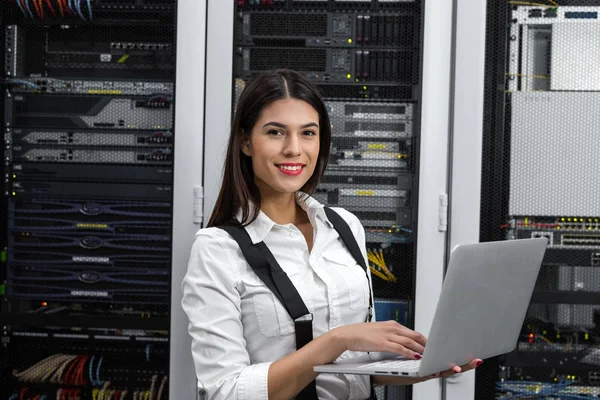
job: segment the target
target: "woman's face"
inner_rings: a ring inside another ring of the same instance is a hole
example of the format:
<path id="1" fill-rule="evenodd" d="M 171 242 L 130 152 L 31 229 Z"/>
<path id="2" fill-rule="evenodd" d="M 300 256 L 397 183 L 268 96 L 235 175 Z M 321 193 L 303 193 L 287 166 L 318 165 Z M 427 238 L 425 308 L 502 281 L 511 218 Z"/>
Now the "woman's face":
<path id="1" fill-rule="evenodd" d="M 294 193 L 302 188 L 312 175 L 315 169 L 318 158 L 320 145 L 319 114 L 311 105 L 301 100 L 289 98 L 276 101 L 264 107 L 247 141 L 242 143 L 242 150 L 244 154 L 252 158 L 252 164 L 256 183 L 263 197 L 287 193 Z"/>

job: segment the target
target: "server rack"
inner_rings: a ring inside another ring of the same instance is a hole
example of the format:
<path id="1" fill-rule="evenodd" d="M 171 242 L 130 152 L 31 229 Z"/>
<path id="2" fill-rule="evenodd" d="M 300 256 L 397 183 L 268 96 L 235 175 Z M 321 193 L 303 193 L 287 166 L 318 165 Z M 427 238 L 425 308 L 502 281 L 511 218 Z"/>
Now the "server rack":
<path id="1" fill-rule="evenodd" d="M 485 364 L 477 373 L 476 398 L 511 398 L 531 396 L 535 387 L 537 398 L 596 398 L 600 396 L 598 385 L 598 281 L 598 204 L 595 200 L 597 175 L 594 127 L 598 102 L 597 50 L 595 46 L 599 28 L 597 3 L 589 1 L 553 1 L 530 4 L 488 2 L 486 46 L 486 81 L 482 191 L 481 241 L 546 236 L 550 241 L 517 348 L 513 352 Z M 555 163 L 548 160 L 576 149 L 575 153 Z"/>
<path id="2" fill-rule="evenodd" d="M 165 399 L 169 397 L 169 380 L 172 232 L 176 2 L 168 0 L 23 1 L 3 2 L 0 14 L 2 25 L 2 169 L 0 286 L 2 331 L 0 392 L 10 398 L 95 398 L 99 396 L 126 399 L 146 396 Z"/>
<path id="3" fill-rule="evenodd" d="M 409 326 L 414 326 L 414 312 L 419 156 L 423 3 L 419 1 L 280 1 L 235 1 L 233 9 L 233 33 L 221 33 L 223 41 L 231 34 L 233 74 L 228 79 L 232 89 L 231 101 L 232 106 L 248 80 L 260 71 L 284 67 L 297 70 L 314 82 L 324 96 L 332 122 L 332 155 L 327 171 L 314 197 L 324 204 L 344 207 L 357 215 L 365 227 L 371 262 L 378 319 L 395 319 Z M 411 398 L 411 388 L 391 387 L 380 398 Z"/>

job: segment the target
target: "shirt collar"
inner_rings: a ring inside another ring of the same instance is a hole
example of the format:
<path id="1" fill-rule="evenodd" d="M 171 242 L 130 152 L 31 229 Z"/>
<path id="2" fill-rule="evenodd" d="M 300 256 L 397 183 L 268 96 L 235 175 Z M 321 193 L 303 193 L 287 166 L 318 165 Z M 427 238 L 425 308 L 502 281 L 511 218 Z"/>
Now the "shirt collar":
<path id="1" fill-rule="evenodd" d="M 333 227 L 332 223 L 328 219 L 324 211 L 324 206 L 318 201 L 304 192 L 298 191 L 296 194 L 296 202 L 302 209 L 306 211 L 312 224 L 319 220 L 331 228 Z M 246 229 L 254 245 L 264 240 L 273 228 L 277 224 L 269 218 L 266 214 L 261 211 L 259 211 L 256 219 L 246 226 Z M 240 222 L 242 215 L 241 208 L 236 215 L 236 219 Z M 250 216 L 254 211 L 254 204 L 250 203 Z"/>

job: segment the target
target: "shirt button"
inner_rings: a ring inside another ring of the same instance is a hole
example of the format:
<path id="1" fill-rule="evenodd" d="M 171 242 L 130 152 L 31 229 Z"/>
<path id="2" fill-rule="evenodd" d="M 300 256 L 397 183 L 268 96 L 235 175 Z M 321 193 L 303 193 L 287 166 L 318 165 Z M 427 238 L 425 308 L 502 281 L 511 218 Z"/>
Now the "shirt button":
<path id="1" fill-rule="evenodd" d="M 289 234 L 290 238 L 295 238 L 296 234 L 294 232 L 290 232 Z"/>

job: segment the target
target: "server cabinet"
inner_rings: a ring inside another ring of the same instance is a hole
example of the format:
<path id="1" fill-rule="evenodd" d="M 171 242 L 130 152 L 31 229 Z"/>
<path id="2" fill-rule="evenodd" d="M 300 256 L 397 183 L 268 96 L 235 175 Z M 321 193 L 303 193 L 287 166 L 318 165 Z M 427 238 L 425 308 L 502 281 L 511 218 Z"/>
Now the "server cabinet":
<path id="1" fill-rule="evenodd" d="M 477 374 L 475 398 L 501 398 L 535 396 L 546 398 L 598 398 L 598 292 L 598 209 L 596 180 L 598 175 L 595 128 L 597 116 L 599 82 L 597 73 L 598 4 L 591 1 L 545 1 L 541 2 L 488 2 L 485 55 L 485 98 L 483 116 L 483 147 L 480 233 L 482 241 L 546 236 L 550 242 L 516 349 L 511 353 L 485 363 Z"/>
<path id="2" fill-rule="evenodd" d="M 179 274 L 173 275 L 173 208 L 175 129 L 175 84 L 177 36 L 177 2 L 169 0 L 95 1 L 42 1 L 4 2 L 0 10 L 2 51 L 2 177 L 0 256 L 1 333 L 0 392 L 10 398 L 143 398 L 180 398 L 181 386 L 170 387 L 170 368 L 179 369 L 170 362 L 173 345 L 169 339 L 171 334 L 172 280 Z"/>
<path id="3" fill-rule="evenodd" d="M 209 216 L 217 196 L 233 108 L 236 100 L 249 79 L 260 71 L 285 67 L 299 71 L 315 83 L 325 98 L 333 125 L 332 156 L 326 173 L 314 197 L 324 204 L 345 207 L 359 217 L 366 230 L 368 248 L 384 262 L 372 256 L 373 283 L 378 319 L 393 319 L 427 333 L 441 285 L 446 241 L 446 222 L 450 56 L 452 8 L 448 2 L 425 1 L 309 1 L 276 0 L 272 1 L 208 1 L 206 88 L 205 149 L 204 214 Z M 440 384 L 436 381 L 414 387 L 388 387 L 380 398 L 440 398 Z"/>

